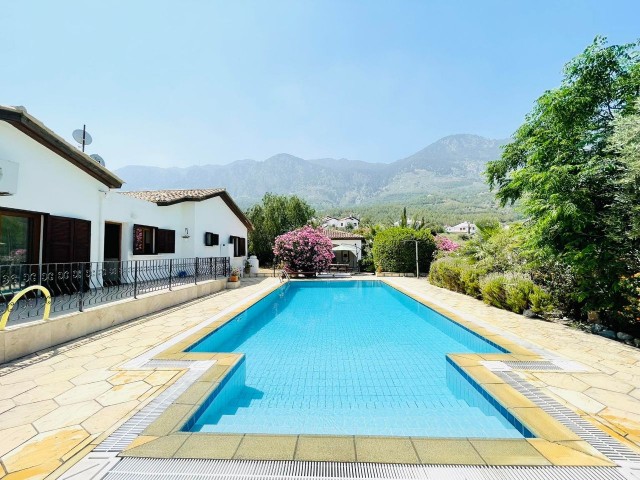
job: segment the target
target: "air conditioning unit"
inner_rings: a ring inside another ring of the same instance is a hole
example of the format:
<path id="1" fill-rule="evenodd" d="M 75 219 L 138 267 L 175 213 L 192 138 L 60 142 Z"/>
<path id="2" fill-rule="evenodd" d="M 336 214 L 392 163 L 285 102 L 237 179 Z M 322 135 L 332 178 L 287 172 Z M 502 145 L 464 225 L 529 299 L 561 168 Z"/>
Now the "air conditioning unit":
<path id="1" fill-rule="evenodd" d="M 17 193 L 18 179 L 19 165 L 18 163 L 0 159 L 0 195 L 13 195 Z"/>

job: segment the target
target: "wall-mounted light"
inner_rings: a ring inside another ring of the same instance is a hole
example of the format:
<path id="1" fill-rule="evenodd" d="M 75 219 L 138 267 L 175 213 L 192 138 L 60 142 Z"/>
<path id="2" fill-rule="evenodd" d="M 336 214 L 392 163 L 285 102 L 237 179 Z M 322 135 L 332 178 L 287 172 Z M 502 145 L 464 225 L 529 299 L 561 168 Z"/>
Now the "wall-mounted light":
<path id="1" fill-rule="evenodd" d="M 190 238 L 189 232 L 188 228 L 185 228 L 185 231 L 183 236 L 182 237 L 183 239 L 187 239 Z"/>

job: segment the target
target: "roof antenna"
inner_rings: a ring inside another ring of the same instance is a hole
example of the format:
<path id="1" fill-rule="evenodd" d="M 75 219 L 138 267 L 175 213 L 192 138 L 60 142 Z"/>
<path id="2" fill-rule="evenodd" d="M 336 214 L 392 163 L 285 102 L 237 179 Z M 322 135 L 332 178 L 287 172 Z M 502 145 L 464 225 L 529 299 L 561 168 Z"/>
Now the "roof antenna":
<path id="1" fill-rule="evenodd" d="M 72 134 L 73 138 L 82 146 L 82 152 L 86 151 L 85 150 L 85 145 L 90 145 L 92 142 L 92 138 L 90 134 L 86 130 L 86 125 L 84 125 L 82 130 L 78 129 L 74 130 Z"/>

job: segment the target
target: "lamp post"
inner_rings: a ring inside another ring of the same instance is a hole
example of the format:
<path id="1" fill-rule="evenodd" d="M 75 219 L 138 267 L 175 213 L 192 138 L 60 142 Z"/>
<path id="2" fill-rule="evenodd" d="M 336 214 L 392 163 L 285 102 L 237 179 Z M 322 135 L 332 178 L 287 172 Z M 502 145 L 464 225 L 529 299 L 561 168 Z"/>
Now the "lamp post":
<path id="1" fill-rule="evenodd" d="M 354 246 L 356 250 L 356 255 L 355 253 L 356 260 L 357 272 L 360 273 L 360 265 L 358 255 L 358 250 L 362 251 L 362 248 L 358 247 L 359 246 L 355 243 L 354 242 Z"/>
<path id="2" fill-rule="evenodd" d="M 416 268 L 416 278 L 420 279 L 419 278 L 419 263 L 418 248 L 418 244 L 421 240 L 417 240 L 413 239 L 415 240 L 404 240 L 403 243 L 414 242 L 415 242 L 415 248 Z"/>

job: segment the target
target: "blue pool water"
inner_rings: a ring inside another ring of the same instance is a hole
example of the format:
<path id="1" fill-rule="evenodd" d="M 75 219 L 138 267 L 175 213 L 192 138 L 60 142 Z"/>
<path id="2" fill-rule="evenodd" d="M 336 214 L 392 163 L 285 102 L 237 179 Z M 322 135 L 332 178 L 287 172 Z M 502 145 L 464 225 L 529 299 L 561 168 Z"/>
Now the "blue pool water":
<path id="1" fill-rule="evenodd" d="M 240 433 L 370 435 L 401 436 L 520 438 L 530 436 L 512 417 L 508 419 L 446 360 L 447 353 L 500 352 L 499 348 L 385 284 L 376 281 L 314 282 L 293 282 L 277 290 L 189 349 L 196 352 L 236 352 L 246 354 L 245 360 L 186 425 L 190 431 Z"/>

